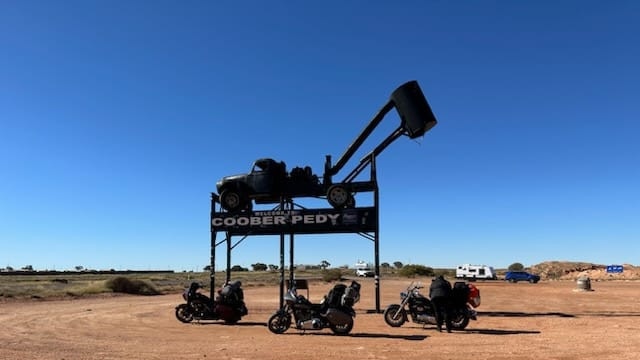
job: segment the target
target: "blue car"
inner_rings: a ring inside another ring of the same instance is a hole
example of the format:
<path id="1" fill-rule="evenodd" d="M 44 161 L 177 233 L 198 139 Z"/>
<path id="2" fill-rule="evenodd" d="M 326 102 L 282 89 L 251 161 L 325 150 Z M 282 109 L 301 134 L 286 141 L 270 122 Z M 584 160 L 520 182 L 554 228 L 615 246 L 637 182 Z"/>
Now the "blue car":
<path id="1" fill-rule="evenodd" d="M 531 283 L 536 283 L 540 280 L 540 276 L 523 271 L 508 271 L 505 276 L 505 280 L 511 282 L 511 283 L 515 283 L 519 281 L 527 281 Z"/>

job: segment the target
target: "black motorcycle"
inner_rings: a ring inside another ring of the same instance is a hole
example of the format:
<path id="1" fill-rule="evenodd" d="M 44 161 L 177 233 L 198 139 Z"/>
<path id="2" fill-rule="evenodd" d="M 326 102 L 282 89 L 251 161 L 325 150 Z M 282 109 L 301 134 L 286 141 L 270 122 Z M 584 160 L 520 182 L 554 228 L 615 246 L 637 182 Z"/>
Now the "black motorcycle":
<path id="1" fill-rule="evenodd" d="M 408 319 L 408 314 L 414 323 L 426 325 L 437 325 L 437 321 L 434 307 L 430 299 L 421 294 L 419 289 L 423 288 L 422 284 L 412 282 L 406 290 L 400 293 L 401 304 L 390 304 L 384 311 L 384 320 L 389 326 L 396 327 L 402 326 Z M 464 282 L 456 282 L 452 288 L 451 304 L 452 330 L 462 330 L 467 327 L 471 319 L 476 320 L 478 315 L 473 308 L 478 307 L 481 301 L 479 290 L 472 284 L 468 284 Z"/>
<path id="2" fill-rule="evenodd" d="M 241 320 L 241 317 L 247 315 L 248 311 L 245 305 L 243 292 L 240 281 L 236 281 L 227 284 L 219 291 L 214 302 L 207 296 L 197 291 L 203 286 L 195 281 L 183 292 L 183 297 L 186 303 L 178 305 L 175 309 L 176 318 L 183 323 L 189 323 L 193 321 L 210 320 L 222 320 L 227 324 L 234 324 Z"/>
<path id="3" fill-rule="evenodd" d="M 297 294 L 296 288 L 291 288 L 284 296 L 284 307 L 271 316 L 268 321 L 268 327 L 270 331 L 276 334 L 281 334 L 289 329 L 294 319 L 296 329 L 304 331 L 309 330 L 321 330 L 325 328 L 330 328 L 333 333 L 339 335 L 346 335 L 353 329 L 353 319 L 356 315 L 352 306 L 359 301 L 360 295 L 360 284 L 354 280 L 349 287 L 343 284 L 336 284 L 323 299 L 320 303 L 316 304 L 312 303 L 302 295 Z"/>

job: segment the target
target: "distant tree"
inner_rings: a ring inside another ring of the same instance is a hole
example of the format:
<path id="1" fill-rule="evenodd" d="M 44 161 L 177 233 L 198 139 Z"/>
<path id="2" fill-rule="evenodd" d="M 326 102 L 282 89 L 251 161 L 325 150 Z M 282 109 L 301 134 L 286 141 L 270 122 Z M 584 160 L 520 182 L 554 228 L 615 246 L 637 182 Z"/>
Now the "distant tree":
<path id="1" fill-rule="evenodd" d="M 384 269 L 389 269 L 391 267 L 389 263 L 385 262 L 384 262 L 380 264 L 380 267 Z"/>
<path id="2" fill-rule="evenodd" d="M 266 264 L 260 263 L 259 262 L 251 265 L 254 271 L 264 271 L 268 268 Z"/>
<path id="3" fill-rule="evenodd" d="M 242 266 L 238 265 L 233 265 L 230 270 L 233 271 L 239 272 L 248 271 L 248 268 L 243 268 Z"/>
<path id="4" fill-rule="evenodd" d="M 279 268 L 279 266 L 278 265 L 270 264 L 268 266 L 269 270 L 273 271 L 277 271 Z"/>
<path id="5" fill-rule="evenodd" d="M 26 271 L 34 271 L 34 269 L 32 265 L 26 265 L 21 268 L 21 270 Z"/>
<path id="6" fill-rule="evenodd" d="M 85 268 L 83 266 L 79 265 L 77 266 L 75 266 L 75 270 L 77 271 L 81 271 Z"/>
<path id="7" fill-rule="evenodd" d="M 7 266 L 6 269 L 6 271 L 14 271 L 14 268 L 10 266 Z"/>
<path id="8" fill-rule="evenodd" d="M 331 266 L 331 264 L 326 260 L 322 260 L 319 266 L 320 266 L 321 269 L 324 270 Z"/>
<path id="9" fill-rule="evenodd" d="M 207 272 L 211 271 L 211 265 L 206 265 L 203 269 L 203 271 L 207 271 Z"/>
<path id="10" fill-rule="evenodd" d="M 404 266 L 402 262 L 399 261 L 395 261 L 393 264 L 396 269 L 400 269 Z"/>
<path id="11" fill-rule="evenodd" d="M 523 271 L 524 269 L 524 265 L 518 262 L 516 262 L 510 265 L 509 264 L 508 270 L 511 271 Z"/>

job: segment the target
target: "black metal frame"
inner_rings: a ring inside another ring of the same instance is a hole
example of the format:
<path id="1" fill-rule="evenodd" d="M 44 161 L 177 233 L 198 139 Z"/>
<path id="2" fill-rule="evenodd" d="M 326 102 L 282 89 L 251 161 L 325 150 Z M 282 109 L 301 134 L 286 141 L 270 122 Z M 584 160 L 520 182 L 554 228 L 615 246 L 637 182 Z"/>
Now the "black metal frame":
<path id="1" fill-rule="evenodd" d="M 340 210 L 332 209 L 297 209 L 293 199 L 282 198 L 280 203 L 273 211 L 287 214 L 298 211 L 307 211 L 320 214 L 339 214 L 343 212 L 351 212 L 364 221 L 357 221 L 353 224 L 339 224 L 335 226 L 325 228 L 319 227 L 295 227 L 290 223 L 259 228 L 251 228 L 247 226 L 228 226 L 220 223 L 227 219 L 233 222 L 242 217 L 246 217 L 266 211 L 254 211 L 243 214 L 232 214 L 215 211 L 219 203 L 218 194 L 211 193 L 211 216 L 210 220 L 211 232 L 211 249 L 210 260 L 211 264 L 210 279 L 211 298 L 214 298 L 215 286 L 215 273 L 216 247 L 226 241 L 226 282 L 231 281 L 231 251 L 245 239 L 250 236 L 269 235 L 280 235 L 280 241 L 280 307 L 282 307 L 285 288 L 285 236 L 289 234 L 289 284 L 295 284 L 294 274 L 295 234 L 317 234 L 350 233 L 358 234 L 374 243 L 375 300 L 375 311 L 380 313 L 380 276 L 379 245 L 379 190 L 377 184 L 375 157 L 379 153 L 374 151 L 362 160 L 359 169 L 364 169 L 367 165 L 371 165 L 370 180 L 366 182 L 359 182 L 362 186 L 357 187 L 373 193 L 374 205 L 370 207 Z M 217 242 L 217 232 L 225 232 L 225 239 Z M 232 236 L 243 236 L 234 245 L 232 242 Z M 356 177 L 349 177 L 350 182 Z M 362 214 L 366 215 L 366 222 Z"/>
<path id="2" fill-rule="evenodd" d="M 344 219 L 348 218 L 343 214 L 340 226 L 325 227 L 319 226 L 313 227 L 297 225 L 294 218 L 295 205 L 291 197 L 281 196 L 278 209 L 285 215 L 274 217 L 260 217 L 253 211 L 238 215 L 231 214 L 218 216 L 216 212 L 216 203 L 220 203 L 217 194 L 211 194 L 211 294 L 213 299 L 215 284 L 215 252 L 217 232 L 222 231 L 226 232 L 227 252 L 227 281 L 230 281 L 230 254 L 232 249 L 249 235 L 280 235 L 280 265 L 281 269 L 280 290 L 280 301 L 282 306 L 284 291 L 284 238 L 287 233 L 290 238 L 290 284 L 294 279 L 294 234 L 357 233 L 374 241 L 376 311 L 380 313 L 379 238 L 379 199 L 375 158 L 398 138 L 405 135 L 412 139 L 422 136 L 434 126 L 437 121 L 416 80 L 405 83 L 393 91 L 389 99 L 368 124 L 361 133 L 333 166 L 330 155 L 326 155 L 323 178 L 323 184 L 327 190 L 333 183 L 333 178 L 347 163 L 387 114 L 395 107 L 400 117 L 401 125 L 363 158 L 360 162 L 345 178 L 340 184 L 345 186 L 346 190 L 352 193 L 374 192 L 374 206 L 370 208 L 355 208 L 355 214 L 351 214 L 350 219 L 354 216 L 358 221 L 349 223 Z M 355 181 L 356 177 L 369 165 L 371 172 L 370 181 Z M 373 212 L 373 223 L 359 220 L 364 218 L 358 211 Z M 231 237 L 237 235 L 244 236 L 239 242 L 232 246 Z M 317 212 L 341 211 L 333 209 L 316 209 Z M 331 216 L 336 214 L 329 214 L 314 213 L 321 216 Z M 290 218 L 285 217 L 291 212 Z M 252 224 L 254 219 L 258 224 Z"/>

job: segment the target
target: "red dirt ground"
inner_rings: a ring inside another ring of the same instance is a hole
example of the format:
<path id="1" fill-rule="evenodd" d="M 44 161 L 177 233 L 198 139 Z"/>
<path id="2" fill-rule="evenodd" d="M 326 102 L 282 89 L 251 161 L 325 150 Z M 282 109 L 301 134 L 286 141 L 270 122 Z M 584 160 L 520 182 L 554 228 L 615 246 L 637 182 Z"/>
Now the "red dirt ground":
<path id="1" fill-rule="evenodd" d="M 346 359 L 506 359 L 597 359 L 634 360 L 640 358 L 640 281 L 592 281 L 592 291 L 576 291 L 575 281 L 543 281 L 537 284 L 522 283 L 512 284 L 496 281 L 475 283 L 481 289 L 482 301 L 478 321 L 472 321 L 466 330 L 449 334 L 436 332 L 434 328 L 408 323 L 397 329 L 386 325 L 381 314 L 367 312 L 375 308 L 374 283 L 373 279 L 362 279 L 361 301 L 356 305 L 357 315 L 352 333 L 347 336 L 335 336 L 327 329 L 303 334 L 293 328 L 280 335 L 270 333 L 264 324 L 278 306 L 278 286 L 245 287 L 245 297 L 250 313 L 236 325 L 226 325 L 216 322 L 201 324 L 182 324 L 174 318 L 174 307 L 182 301 L 180 294 L 147 297 L 127 296 L 47 301 L 16 301 L 0 303 L 0 359 L 66 359 L 303 359 L 307 360 Z M 381 307 L 398 302 L 400 293 L 410 282 L 405 279 L 382 279 L 381 284 Z M 317 302 L 328 290 L 332 284 L 311 283 L 310 298 Z M 422 279 L 428 287 L 430 279 Z"/>

